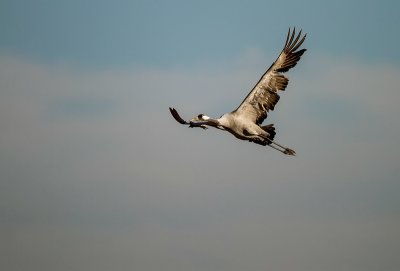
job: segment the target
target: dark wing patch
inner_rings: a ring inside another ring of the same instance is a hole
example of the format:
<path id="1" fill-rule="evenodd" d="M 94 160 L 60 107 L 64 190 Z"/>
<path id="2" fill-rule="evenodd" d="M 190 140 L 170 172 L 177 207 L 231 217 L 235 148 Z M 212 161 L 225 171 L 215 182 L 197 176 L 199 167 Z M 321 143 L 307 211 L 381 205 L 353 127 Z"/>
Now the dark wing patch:
<path id="1" fill-rule="evenodd" d="M 181 124 L 189 124 L 188 122 L 182 119 L 178 113 L 175 108 L 169 108 L 170 111 L 175 120 Z"/>
<path id="2" fill-rule="evenodd" d="M 306 33 L 302 38 L 301 36 L 302 30 L 296 37 L 294 28 L 292 32 L 289 27 L 289 29 L 284 47 L 279 56 L 276 60 L 260 79 L 238 108 L 234 112 L 237 114 L 243 114 L 254 122 L 259 125 L 263 122 L 266 117 L 269 110 L 274 110 L 275 106 L 280 98 L 277 91 L 284 91 L 288 84 L 289 79 L 282 74 L 280 74 L 286 72 L 291 68 L 295 66 L 302 56 L 306 49 L 303 49 L 296 51 L 302 44 L 306 37 Z"/>

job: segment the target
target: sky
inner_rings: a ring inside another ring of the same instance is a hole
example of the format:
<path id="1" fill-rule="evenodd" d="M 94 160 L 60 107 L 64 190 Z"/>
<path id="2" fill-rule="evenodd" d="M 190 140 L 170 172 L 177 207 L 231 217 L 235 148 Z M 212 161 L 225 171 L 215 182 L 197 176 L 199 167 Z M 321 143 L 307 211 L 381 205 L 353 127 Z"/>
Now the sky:
<path id="1" fill-rule="evenodd" d="M 398 1 L 98 1 L 91 0 L 47 1 L 1 0 L 0 6 L 0 270 L 106 270 L 175 271 L 179 270 L 254 271 L 269 270 L 323 271 L 400 270 L 400 186 L 399 101 L 400 69 Z M 238 140 L 229 134 L 215 129 L 189 129 L 176 123 L 167 109 L 175 106 L 186 119 L 201 113 L 217 117 L 236 108 L 281 50 L 290 26 L 308 33 L 303 46 L 308 49 L 297 66 L 287 73 L 290 81 L 278 104 L 265 122 L 275 124 L 277 131 L 276 141 L 297 150 L 297 157 L 285 156 L 270 148 Z"/>

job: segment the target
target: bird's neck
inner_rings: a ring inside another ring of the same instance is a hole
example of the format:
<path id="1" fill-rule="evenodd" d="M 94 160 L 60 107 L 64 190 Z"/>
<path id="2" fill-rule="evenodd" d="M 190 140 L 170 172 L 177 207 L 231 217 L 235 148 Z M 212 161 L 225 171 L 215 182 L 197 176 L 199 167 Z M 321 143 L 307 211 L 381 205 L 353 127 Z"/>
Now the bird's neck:
<path id="1" fill-rule="evenodd" d="M 223 125 L 220 120 L 221 119 L 214 119 L 210 118 L 210 119 L 206 121 L 208 122 L 207 125 L 223 130 L 225 130 L 224 126 Z"/>
<path id="2" fill-rule="evenodd" d="M 198 122 L 198 121 L 194 123 L 197 125 L 205 125 L 214 127 L 219 129 L 223 129 L 223 128 L 219 120 L 220 119 L 216 119 L 210 118 L 209 119 Z"/>
<path id="3" fill-rule="evenodd" d="M 215 119 L 211 118 L 207 120 L 206 119 L 207 125 L 215 127 L 219 126 L 220 124 L 218 120 L 219 119 Z"/>

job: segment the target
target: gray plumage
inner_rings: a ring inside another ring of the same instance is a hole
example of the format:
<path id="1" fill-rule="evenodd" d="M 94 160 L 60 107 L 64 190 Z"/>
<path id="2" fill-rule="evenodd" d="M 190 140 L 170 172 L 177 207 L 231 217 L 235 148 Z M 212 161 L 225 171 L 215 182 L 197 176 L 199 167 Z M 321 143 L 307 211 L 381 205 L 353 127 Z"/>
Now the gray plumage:
<path id="1" fill-rule="evenodd" d="M 286 89 L 289 81 L 287 77 L 282 74 L 295 66 L 302 56 L 306 49 L 298 50 L 306 38 L 306 34 L 301 37 L 301 30 L 296 37 L 295 27 L 292 32 L 289 28 L 285 44 L 283 49 L 277 59 L 263 75 L 236 110 L 226 114 L 217 119 L 213 119 L 203 114 L 193 118 L 188 122 L 182 119 L 174 108 L 170 108 L 170 111 L 175 120 L 182 124 L 205 129 L 209 126 L 228 131 L 236 137 L 243 140 L 247 140 L 262 145 L 267 145 L 284 153 L 290 155 L 295 155 L 294 150 L 285 147 L 273 141 L 275 134 L 275 129 L 273 124 L 261 126 L 269 111 L 273 110 L 280 98 L 278 92 Z"/>

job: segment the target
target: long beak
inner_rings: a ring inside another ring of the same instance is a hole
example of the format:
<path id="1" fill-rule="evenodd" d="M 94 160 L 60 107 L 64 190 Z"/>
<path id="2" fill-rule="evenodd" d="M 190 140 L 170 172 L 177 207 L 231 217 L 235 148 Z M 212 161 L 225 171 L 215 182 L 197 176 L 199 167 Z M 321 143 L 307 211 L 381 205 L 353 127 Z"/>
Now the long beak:
<path id="1" fill-rule="evenodd" d="M 188 125 L 189 128 L 199 127 L 204 129 L 208 129 L 207 124 L 206 122 L 200 122 L 191 120 L 189 123 L 189 127 Z"/>

